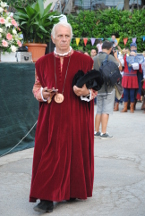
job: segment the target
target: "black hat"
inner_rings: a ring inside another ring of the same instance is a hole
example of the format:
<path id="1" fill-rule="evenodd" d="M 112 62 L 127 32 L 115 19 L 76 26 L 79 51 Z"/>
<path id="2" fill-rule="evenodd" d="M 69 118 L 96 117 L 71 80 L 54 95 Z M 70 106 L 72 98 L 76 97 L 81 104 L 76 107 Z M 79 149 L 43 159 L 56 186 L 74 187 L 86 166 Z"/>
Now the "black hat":
<path id="1" fill-rule="evenodd" d="M 75 75 L 73 79 L 73 84 L 72 82 L 73 87 L 75 85 L 80 88 L 85 84 L 88 89 L 92 89 L 96 91 L 100 90 L 104 82 L 101 72 L 94 69 L 89 71 L 85 74 L 83 71 L 79 70 Z"/>

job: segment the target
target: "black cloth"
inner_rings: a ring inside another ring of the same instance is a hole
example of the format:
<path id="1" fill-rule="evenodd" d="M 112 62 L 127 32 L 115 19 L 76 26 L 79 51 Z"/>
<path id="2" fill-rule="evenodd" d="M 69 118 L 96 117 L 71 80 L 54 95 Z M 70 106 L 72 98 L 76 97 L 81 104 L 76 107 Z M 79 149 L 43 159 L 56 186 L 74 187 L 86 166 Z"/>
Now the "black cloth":
<path id="1" fill-rule="evenodd" d="M 79 70 L 75 75 L 73 79 L 72 86 L 76 85 L 76 86 L 80 88 L 85 84 L 88 89 L 92 89 L 96 91 L 100 90 L 104 82 L 102 75 L 100 72 L 101 71 L 92 70 L 88 71 L 85 75 L 83 71 Z"/>
<path id="2" fill-rule="evenodd" d="M 36 122 L 38 117 L 38 103 L 32 94 L 32 90 L 35 79 L 35 63 L 0 63 L 0 155 L 4 154 L 12 148 L 23 138 Z M 28 136 L 11 152 L 14 152 L 35 146 L 34 145 L 35 127 Z"/>

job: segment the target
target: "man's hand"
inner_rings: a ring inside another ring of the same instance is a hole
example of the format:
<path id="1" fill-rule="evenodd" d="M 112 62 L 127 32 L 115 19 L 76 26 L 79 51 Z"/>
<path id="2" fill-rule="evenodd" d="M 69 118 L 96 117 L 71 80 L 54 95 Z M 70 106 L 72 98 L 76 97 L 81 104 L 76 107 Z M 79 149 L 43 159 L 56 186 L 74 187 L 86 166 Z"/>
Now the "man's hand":
<path id="1" fill-rule="evenodd" d="M 48 87 L 44 87 L 42 91 L 43 98 L 46 100 L 47 100 L 51 98 L 55 95 L 58 90 L 53 88 L 51 89 L 46 88 Z"/>
<path id="2" fill-rule="evenodd" d="M 86 86 L 86 84 L 84 84 L 82 88 L 78 88 L 75 84 L 75 86 L 73 86 L 73 90 L 76 95 L 79 96 L 86 96 L 90 93 Z"/>

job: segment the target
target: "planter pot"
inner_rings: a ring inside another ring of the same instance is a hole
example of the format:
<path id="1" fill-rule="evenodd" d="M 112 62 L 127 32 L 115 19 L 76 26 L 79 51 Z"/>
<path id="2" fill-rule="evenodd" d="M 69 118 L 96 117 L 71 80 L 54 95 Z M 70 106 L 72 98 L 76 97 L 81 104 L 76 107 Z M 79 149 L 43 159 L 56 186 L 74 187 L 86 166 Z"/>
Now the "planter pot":
<path id="1" fill-rule="evenodd" d="M 32 54 L 32 61 L 35 62 L 41 57 L 45 55 L 45 51 L 47 46 L 47 44 L 33 43 L 26 43 L 23 45 L 28 47 L 28 52 L 31 52 Z"/>
<path id="2" fill-rule="evenodd" d="M 15 58 L 16 52 L 8 53 L 7 52 L 3 53 L 1 51 L 1 62 L 16 62 L 16 56 Z"/>

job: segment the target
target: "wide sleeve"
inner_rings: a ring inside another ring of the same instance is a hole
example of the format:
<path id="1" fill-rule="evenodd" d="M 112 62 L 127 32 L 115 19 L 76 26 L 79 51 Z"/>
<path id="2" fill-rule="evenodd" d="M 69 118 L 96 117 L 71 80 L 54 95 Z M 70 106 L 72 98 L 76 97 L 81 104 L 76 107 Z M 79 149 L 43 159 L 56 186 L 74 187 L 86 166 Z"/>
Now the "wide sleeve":
<path id="1" fill-rule="evenodd" d="M 42 92 L 42 87 L 39 80 L 36 70 L 35 71 L 35 81 L 32 92 L 33 92 L 34 96 L 39 102 L 43 102 L 45 100 L 42 99 L 42 95 L 41 90 Z"/>

